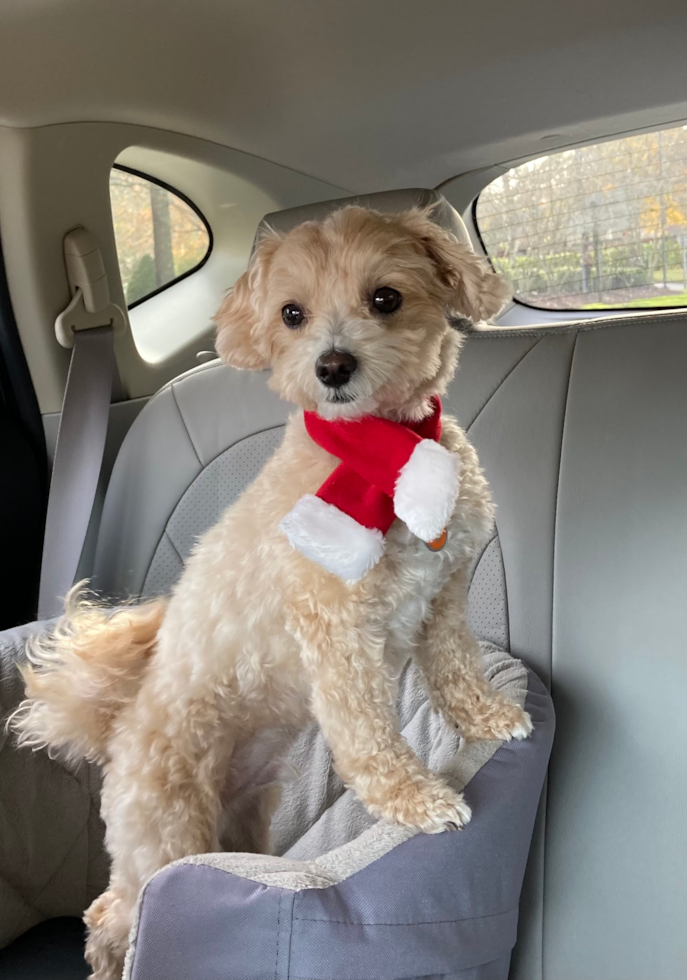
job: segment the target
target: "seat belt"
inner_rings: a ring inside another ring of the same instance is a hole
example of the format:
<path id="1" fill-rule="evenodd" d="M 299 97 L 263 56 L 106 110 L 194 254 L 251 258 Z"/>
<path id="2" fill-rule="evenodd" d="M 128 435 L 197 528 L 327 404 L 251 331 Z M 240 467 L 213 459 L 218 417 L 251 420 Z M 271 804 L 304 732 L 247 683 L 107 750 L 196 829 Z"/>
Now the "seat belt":
<path id="1" fill-rule="evenodd" d="M 64 596 L 74 583 L 95 499 L 105 446 L 115 366 L 114 337 L 126 329 L 126 319 L 121 309 L 110 302 L 108 282 L 97 241 L 86 229 L 78 228 L 65 235 L 64 252 L 72 299 L 67 308 L 56 318 L 55 331 L 59 344 L 72 350 L 55 452 L 48 501 L 39 593 L 38 619 L 48 619 L 60 613 Z"/>

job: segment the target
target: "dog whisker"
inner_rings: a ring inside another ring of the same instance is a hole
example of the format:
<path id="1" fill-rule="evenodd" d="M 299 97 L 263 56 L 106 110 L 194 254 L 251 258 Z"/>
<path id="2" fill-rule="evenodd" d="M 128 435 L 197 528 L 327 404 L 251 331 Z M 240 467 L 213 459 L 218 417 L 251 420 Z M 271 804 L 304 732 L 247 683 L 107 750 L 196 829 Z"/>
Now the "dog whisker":
<path id="1" fill-rule="evenodd" d="M 327 393 L 327 401 L 334 404 L 349 404 L 356 400 L 356 395 L 339 391 L 332 391 Z"/>

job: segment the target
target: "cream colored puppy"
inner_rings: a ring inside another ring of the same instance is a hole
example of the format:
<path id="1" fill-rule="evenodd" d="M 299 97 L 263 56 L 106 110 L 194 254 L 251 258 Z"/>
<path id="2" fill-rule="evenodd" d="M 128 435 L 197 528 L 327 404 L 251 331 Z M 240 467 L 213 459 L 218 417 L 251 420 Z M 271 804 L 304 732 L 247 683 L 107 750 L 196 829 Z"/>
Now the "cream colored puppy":
<path id="1" fill-rule="evenodd" d="M 102 810 L 112 864 L 110 887 L 89 909 L 87 955 L 97 980 L 111 980 L 120 975 L 135 903 L 143 882 L 164 864 L 187 855 L 221 849 L 266 850 L 280 757 L 295 732 L 314 715 L 332 749 L 338 773 L 374 815 L 431 833 L 461 827 L 471 816 L 466 802 L 419 762 L 399 732 L 394 706 L 397 674 L 409 655 L 418 660 L 434 707 L 469 740 L 525 737 L 532 728 L 527 714 L 492 689 L 482 675 L 477 644 L 466 623 L 468 568 L 491 534 L 494 508 L 474 450 L 454 420 L 444 417 L 441 443 L 461 477 L 450 499 L 447 543 L 434 552 L 399 519 L 391 525 L 379 554 L 347 581 L 295 549 L 288 537 L 307 550 L 289 522 L 302 499 L 312 497 L 340 462 L 311 439 L 300 411 L 290 418 L 283 443 L 254 483 L 199 542 L 170 598 L 112 613 L 73 595 L 53 637 L 34 646 L 26 676 L 28 698 L 12 720 L 23 743 L 60 750 L 71 759 L 86 757 L 103 764 Z M 450 313 L 482 320 L 499 312 L 507 295 L 504 283 L 479 259 L 417 209 L 393 217 L 350 206 L 284 235 L 265 236 L 219 313 L 217 349 L 223 359 L 239 368 L 273 368 L 269 384 L 287 399 L 327 420 L 375 415 L 395 421 L 421 421 L 454 374 L 460 338 L 447 321 Z"/>

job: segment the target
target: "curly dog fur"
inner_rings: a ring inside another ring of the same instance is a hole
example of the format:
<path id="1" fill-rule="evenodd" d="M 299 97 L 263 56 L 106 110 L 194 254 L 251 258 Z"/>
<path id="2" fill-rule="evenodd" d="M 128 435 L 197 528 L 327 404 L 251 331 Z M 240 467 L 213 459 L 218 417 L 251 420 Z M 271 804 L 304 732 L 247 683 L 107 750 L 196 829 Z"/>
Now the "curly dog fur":
<path id="1" fill-rule="evenodd" d="M 162 866 L 185 855 L 227 848 L 267 850 L 270 816 L 278 800 L 279 764 L 293 734 L 314 715 L 331 747 L 339 774 L 374 815 L 431 833 L 461 827 L 471 816 L 465 801 L 419 762 L 399 733 L 394 707 L 396 677 L 409 655 L 421 666 L 434 707 L 469 740 L 525 737 L 532 728 L 527 714 L 492 689 L 481 673 L 477 644 L 466 623 L 468 567 L 491 533 L 494 508 L 473 447 L 453 419 L 443 418 L 442 445 L 461 456 L 461 483 L 444 550 L 433 554 L 398 519 L 388 533 L 385 557 L 359 582 L 348 585 L 295 551 L 277 525 L 301 496 L 315 492 L 338 463 L 307 436 L 300 411 L 289 420 L 283 444 L 248 490 L 200 540 L 170 598 L 113 611 L 101 608 L 73 592 L 53 636 L 35 643 L 25 675 L 27 698 L 12 721 L 22 743 L 100 762 L 104 771 L 102 806 L 112 864 L 110 887 L 85 913 L 89 931 L 87 954 L 95 980 L 120 977 L 135 902 L 143 882 Z M 431 395 L 442 393 L 455 370 L 460 340 L 446 318 L 453 312 L 479 321 L 497 313 L 508 295 L 502 279 L 419 209 L 392 216 L 349 206 L 283 235 L 268 234 L 219 312 L 217 349 L 223 359 L 239 368 L 272 368 L 270 383 L 283 397 L 331 419 L 373 413 L 394 419 L 422 419 Z M 349 402 L 339 403 L 315 375 L 316 357 L 331 348 L 352 351 L 360 366 L 348 384 Z M 383 284 L 401 292 L 401 309 L 384 318 L 371 306 L 370 295 Z M 299 302 L 308 315 L 297 331 L 283 325 L 280 309 L 288 302 Z"/>

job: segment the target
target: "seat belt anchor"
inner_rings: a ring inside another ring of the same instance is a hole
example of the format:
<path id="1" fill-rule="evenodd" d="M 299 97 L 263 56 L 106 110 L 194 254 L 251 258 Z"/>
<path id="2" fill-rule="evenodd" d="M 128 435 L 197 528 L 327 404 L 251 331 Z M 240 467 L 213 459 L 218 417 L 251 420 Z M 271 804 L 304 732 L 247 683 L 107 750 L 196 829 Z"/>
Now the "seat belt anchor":
<path id="1" fill-rule="evenodd" d="M 78 227 L 65 234 L 63 245 L 66 269 L 72 298 L 66 308 L 55 319 L 55 334 L 60 345 L 70 350 L 74 345 L 74 332 L 107 326 L 111 326 L 115 336 L 125 334 L 128 324 L 127 316 L 121 308 L 110 301 L 109 285 L 100 250 L 97 240 L 86 228 Z"/>

